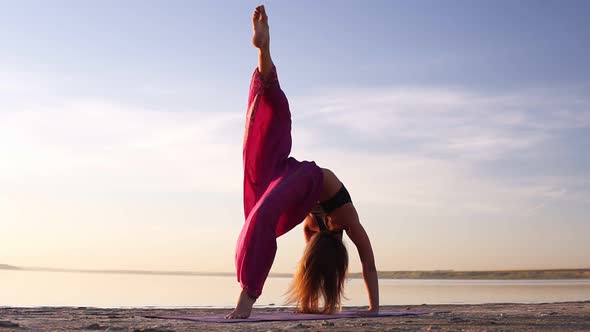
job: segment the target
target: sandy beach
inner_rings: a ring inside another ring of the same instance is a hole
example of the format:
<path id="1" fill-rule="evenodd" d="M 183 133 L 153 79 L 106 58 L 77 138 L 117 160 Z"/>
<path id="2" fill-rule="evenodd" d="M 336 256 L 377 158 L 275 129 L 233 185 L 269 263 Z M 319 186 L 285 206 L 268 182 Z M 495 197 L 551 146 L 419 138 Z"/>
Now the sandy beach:
<path id="1" fill-rule="evenodd" d="M 138 332 L 191 331 L 276 331 L 280 330 L 331 331 L 459 331 L 590 331 L 590 301 L 577 302 L 530 304 L 435 305 L 403 306 L 385 306 L 384 309 L 422 311 L 449 311 L 442 313 L 413 316 L 305 321 L 269 322 L 224 324 L 225 323 L 202 323 L 189 321 L 152 319 L 142 317 L 148 315 L 203 315 L 225 313 L 228 309 L 143 309 L 108 309 L 85 307 L 72 307 L 0 308 L 0 331 L 134 331 Z M 288 308 L 258 309 L 257 310 L 273 311 L 292 310 Z"/>

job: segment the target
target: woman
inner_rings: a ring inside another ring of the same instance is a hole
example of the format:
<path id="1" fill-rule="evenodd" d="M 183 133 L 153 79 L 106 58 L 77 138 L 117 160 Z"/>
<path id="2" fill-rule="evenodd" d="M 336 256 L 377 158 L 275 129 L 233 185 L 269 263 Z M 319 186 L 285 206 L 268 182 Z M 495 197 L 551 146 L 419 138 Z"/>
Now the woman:
<path id="1" fill-rule="evenodd" d="M 258 50 L 258 64 L 251 81 L 243 149 L 244 173 L 244 209 L 246 220 L 238 240 L 236 251 L 236 262 L 237 276 L 242 288 L 236 308 L 225 317 L 235 319 L 249 317 L 253 305 L 260 294 L 273 262 L 276 251 L 276 238 L 286 233 L 305 219 L 304 232 L 307 246 L 289 293 L 290 302 L 295 303 L 300 311 L 314 313 L 332 313 L 340 308 L 344 280 L 348 263 L 346 249 L 342 243 L 342 231 L 345 231 L 357 248 L 363 266 L 363 275 L 368 292 L 370 305 L 366 314 L 377 314 L 379 309 L 378 281 L 372 249 L 369 239 L 361 224 L 346 188 L 330 170 L 320 168 L 313 162 L 299 161 L 289 156 L 291 147 L 291 117 L 286 97 L 280 87 L 275 68 L 270 55 L 270 41 L 268 19 L 263 5 L 255 9 L 253 16 L 253 44 Z"/>

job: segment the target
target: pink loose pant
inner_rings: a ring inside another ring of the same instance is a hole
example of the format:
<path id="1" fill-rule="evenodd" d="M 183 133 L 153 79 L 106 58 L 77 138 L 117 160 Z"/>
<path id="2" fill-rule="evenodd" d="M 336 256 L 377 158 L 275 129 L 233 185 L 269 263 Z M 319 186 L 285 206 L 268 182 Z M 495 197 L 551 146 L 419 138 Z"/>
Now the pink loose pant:
<path id="1" fill-rule="evenodd" d="M 322 184 L 323 177 L 321 169 L 313 162 L 299 161 L 289 156 L 292 144 L 291 135 L 291 117 L 287 99 L 280 87 L 275 67 L 272 73 L 264 79 L 257 68 L 252 77 L 250 87 L 243 148 L 244 176 L 244 211 L 246 219 L 238 240 L 235 258 L 238 280 L 245 291 L 254 298 L 259 297 L 273 262 L 277 248 L 276 239 L 301 223 L 318 200 Z"/>

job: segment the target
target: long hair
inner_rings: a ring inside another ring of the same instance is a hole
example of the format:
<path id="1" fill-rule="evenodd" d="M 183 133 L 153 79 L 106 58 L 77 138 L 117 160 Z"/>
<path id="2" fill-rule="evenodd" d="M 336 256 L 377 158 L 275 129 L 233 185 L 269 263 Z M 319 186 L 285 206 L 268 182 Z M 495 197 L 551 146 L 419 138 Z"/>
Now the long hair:
<path id="1" fill-rule="evenodd" d="M 341 302 L 348 265 L 348 254 L 339 233 L 325 231 L 314 234 L 307 244 L 303 256 L 300 261 L 292 283 L 287 293 L 287 304 L 296 304 L 298 311 L 308 313 L 315 313 L 330 314 L 341 309 Z M 323 301 L 323 308 L 320 308 L 320 301 Z"/>

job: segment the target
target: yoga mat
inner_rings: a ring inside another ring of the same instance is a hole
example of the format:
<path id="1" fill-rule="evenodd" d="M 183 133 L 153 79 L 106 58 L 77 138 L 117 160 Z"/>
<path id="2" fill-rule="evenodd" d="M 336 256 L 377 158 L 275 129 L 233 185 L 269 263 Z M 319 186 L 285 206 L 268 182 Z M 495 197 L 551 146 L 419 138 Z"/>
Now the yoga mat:
<path id="1" fill-rule="evenodd" d="M 391 311 L 380 311 L 378 315 L 368 316 L 362 316 L 354 311 L 344 311 L 331 315 L 317 314 L 307 314 L 291 312 L 255 312 L 247 319 L 224 319 L 225 314 L 221 315 L 206 315 L 202 316 L 182 315 L 143 316 L 146 318 L 172 319 L 181 320 L 187 320 L 199 322 L 229 323 L 252 322 L 277 321 L 324 320 L 347 318 L 372 318 L 379 317 L 402 316 L 411 316 L 428 314 L 432 312 Z"/>

